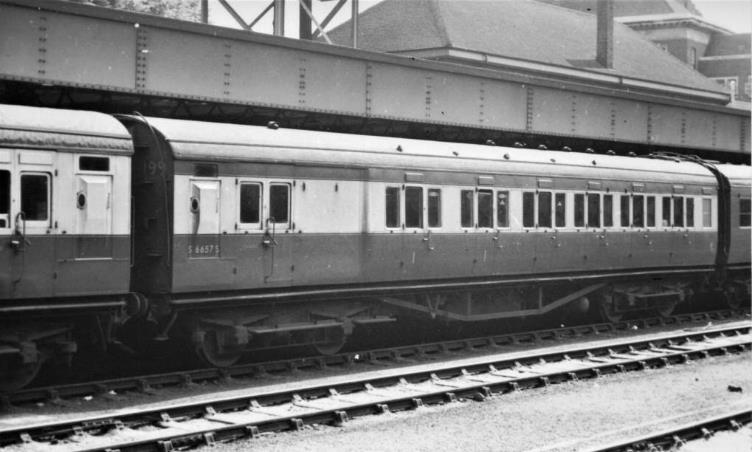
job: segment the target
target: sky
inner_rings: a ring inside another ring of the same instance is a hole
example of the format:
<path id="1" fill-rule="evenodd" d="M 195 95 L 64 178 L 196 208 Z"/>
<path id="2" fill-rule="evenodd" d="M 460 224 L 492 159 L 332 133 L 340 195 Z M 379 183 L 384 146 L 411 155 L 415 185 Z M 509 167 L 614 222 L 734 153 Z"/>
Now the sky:
<path id="1" fill-rule="evenodd" d="M 708 21 L 737 33 L 747 33 L 752 31 L 752 0 L 693 0 L 693 2 Z M 227 0 L 248 23 L 252 20 L 273 0 Z M 217 0 L 210 0 L 210 22 L 217 25 L 233 27 L 238 27 L 237 23 L 224 9 Z M 298 0 L 286 0 L 286 37 L 297 37 L 298 19 Z M 331 0 L 327 1 L 314 0 L 314 16 L 321 21 L 337 2 Z M 271 11 L 254 27 L 254 31 L 272 33 Z M 351 9 L 349 1 L 339 12 L 328 28 L 349 19 Z M 360 12 L 380 2 L 382 0 L 360 0 Z M 521 1 L 519 0 L 492 0 L 496 1 Z"/>

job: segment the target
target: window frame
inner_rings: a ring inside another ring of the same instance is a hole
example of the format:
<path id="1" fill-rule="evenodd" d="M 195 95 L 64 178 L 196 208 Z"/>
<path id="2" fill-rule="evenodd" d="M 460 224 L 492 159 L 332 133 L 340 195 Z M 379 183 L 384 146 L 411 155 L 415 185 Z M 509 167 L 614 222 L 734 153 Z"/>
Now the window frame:
<path id="1" fill-rule="evenodd" d="M 739 217 L 738 215 L 739 227 L 741 229 L 748 229 L 752 228 L 752 198 L 743 196 L 740 196 L 738 205 L 739 207 Z M 750 215 L 750 225 L 742 225 L 742 201 L 747 201 L 750 205 L 750 210 L 748 215 Z"/>
<path id="2" fill-rule="evenodd" d="M 713 204 L 713 197 L 701 197 L 700 199 L 701 217 L 700 228 L 705 229 L 711 229 L 714 227 Z M 705 224 L 705 213 L 706 201 L 708 202 L 708 206 L 707 217 L 709 221 L 708 225 Z"/>
<path id="3" fill-rule="evenodd" d="M 0 168 L 0 172 L 8 172 L 7 183 L 7 212 L 4 213 L 0 212 L 0 216 L 5 216 L 6 223 L 5 227 L 0 226 L 0 230 L 6 231 L 12 228 L 11 214 L 12 200 L 12 189 L 13 185 L 12 182 L 13 176 L 12 171 L 8 168 Z"/>
<path id="4" fill-rule="evenodd" d="M 290 181 L 280 181 L 276 180 L 267 182 L 268 188 L 267 188 L 265 216 L 262 224 L 265 224 L 269 226 L 273 224 L 275 227 L 285 226 L 285 229 L 292 229 L 293 217 L 292 182 Z M 287 213 L 288 216 L 287 221 L 282 222 L 278 221 L 272 221 L 272 189 L 276 186 L 285 186 L 288 188 Z"/>
<path id="5" fill-rule="evenodd" d="M 408 185 L 404 185 L 401 191 L 401 214 L 402 222 L 401 222 L 403 229 L 410 230 L 424 230 L 426 224 L 425 211 L 427 190 L 421 185 L 410 184 Z M 418 217 L 420 222 L 419 226 L 411 226 L 407 225 L 408 213 L 407 193 L 409 189 L 420 189 L 419 203 L 420 202 Z"/>
<path id="6" fill-rule="evenodd" d="M 42 171 L 20 171 L 18 175 L 18 187 L 19 201 L 18 210 L 19 212 L 23 211 L 23 176 L 45 176 L 47 180 L 47 192 L 46 196 L 47 202 L 46 211 L 47 217 L 43 220 L 33 220 L 25 219 L 26 227 L 49 228 L 52 223 L 52 185 L 53 179 L 51 173 Z"/>
<path id="7" fill-rule="evenodd" d="M 260 231 L 264 229 L 265 220 L 264 209 L 264 197 L 266 193 L 263 181 L 248 179 L 239 179 L 237 185 L 237 199 L 236 206 L 237 217 L 236 229 L 244 231 Z M 243 222 L 241 213 L 242 211 L 242 189 L 243 185 L 259 185 L 259 223 L 249 223 Z"/>
<path id="8" fill-rule="evenodd" d="M 444 210 L 443 200 L 444 196 L 444 191 L 442 187 L 438 186 L 425 186 L 425 203 L 424 205 L 426 218 L 424 223 L 427 229 L 434 230 L 442 229 L 444 224 L 443 216 Z M 430 192 L 437 190 L 439 194 L 438 201 L 438 225 L 434 226 L 430 225 Z"/>
<path id="9" fill-rule="evenodd" d="M 512 190 L 503 188 L 505 189 L 494 189 L 493 199 L 494 217 L 494 225 L 497 230 L 511 230 L 511 219 L 512 215 L 511 208 L 511 196 Z M 506 226 L 499 225 L 499 210 L 498 206 L 499 196 L 500 193 L 506 193 Z"/>
<path id="10" fill-rule="evenodd" d="M 477 200 L 476 192 L 475 188 L 460 188 L 459 191 L 460 198 L 459 209 L 459 225 L 462 230 L 472 230 L 476 229 L 477 225 Z M 470 211 L 471 219 L 469 227 L 463 224 L 463 202 L 465 198 L 464 195 L 466 193 L 471 193 L 470 202 Z"/>

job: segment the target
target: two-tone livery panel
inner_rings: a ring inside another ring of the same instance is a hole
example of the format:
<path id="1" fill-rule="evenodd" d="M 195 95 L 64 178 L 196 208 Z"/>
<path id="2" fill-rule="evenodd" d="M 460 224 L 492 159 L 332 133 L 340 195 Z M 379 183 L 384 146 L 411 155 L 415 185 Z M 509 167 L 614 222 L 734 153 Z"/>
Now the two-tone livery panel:
<path id="1" fill-rule="evenodd" d="M 166 326 L 184 325 L 209 361 L 228 362 L 250 343 L 273 346 L 278 337 L 335 348 L 357 324 L 392 320 L 397 312 L 412 311 L 452 320 L 473 321 L 542 314 L 565 305 L 586 306 L 596 301 L 612 320 L 629 310 L 652 308 L 666 314 L 698 288 L 697 281 L 711 281 L 716 271 L 720 221 L 718 179 L 698 163 L 456 144 L 137 117 L 121 117 L 135 138 L 134 196 L 147 198 L 148 211 L 135 211 L 136 272 L 153 275 L 148 286 L 138 287 L 141 277 L 134 278 L 134 288 L 162 301 L 159 311 L 169 313 Z M 733 258 L 741 264 L 745 257 L 738 252 Z"/>
<path id="2" fill-rule="evenodd" d="M 17 374 L 23 379 L 25 374 L 34 374 L 48 355 L 70 355 L 77 348 L 69 336 L 77 321 L 121 308 L 129 291 L 130 254 L 130 172 L 132 149 L 131 137 L 118 121 L 104 114 L 11 106 L 1 106 L 0 111 L 0 351 L 6 359 L 0 360 L 4 376 Z"/>

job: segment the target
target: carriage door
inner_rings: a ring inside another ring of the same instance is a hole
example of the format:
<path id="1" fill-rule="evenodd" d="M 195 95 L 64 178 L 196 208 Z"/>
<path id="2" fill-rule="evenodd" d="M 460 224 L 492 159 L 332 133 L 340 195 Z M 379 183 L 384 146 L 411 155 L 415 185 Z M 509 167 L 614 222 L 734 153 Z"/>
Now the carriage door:
<path id="1" fill-rule="evenodd" d="M 191 180 L 191 187 L 190 211 L 192 215 L 191 238 L 188 250 L 189 258 L 204 258 L 219 257 L 220 211 L 220 181 L 212 180 Z"/>
<path id="2" fill-rule="evenodd" d="M 112 258 L 112 175 L 102 175 L 78 174 L 76 180 L 76 222 L 78 238 L 77 253 L 77 258 L 81 259 L 94 258 Z"/>

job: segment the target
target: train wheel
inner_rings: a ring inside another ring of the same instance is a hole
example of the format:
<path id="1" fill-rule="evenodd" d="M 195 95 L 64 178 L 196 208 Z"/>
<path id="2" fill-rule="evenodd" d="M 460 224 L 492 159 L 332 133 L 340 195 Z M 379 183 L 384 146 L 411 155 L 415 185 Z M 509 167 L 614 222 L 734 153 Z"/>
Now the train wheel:
<path id="1" fill-rule="evenodd" d="M 731 309 L 737 310 L 741 308 L 742 304 L 748 299 L 745 295 L 746 290 L 740 285 L 729 284 L 723 291 L 722 295 L 724 299 L 725 304 Z"/>
<path id="2" fill-rule="evenodd" d="M 208 330 L 202 331 L 194 336 L 201 338 L 198 340 L 194 340 L 196 354 L 202 363 L 215 367 L 229 367 L 235 365 L 240 359 L 243 353 L 243 349 L 229 349 L 221 346 L 219 339 L 219 331 Z"/>
<path id="3" fill-rule="evenodd" d="M 42 366 L 42 360 L 37 360 L 36 362 L 24 364 L 18 362 L 18 359 L 4 359 L 0 361 L 0 392 L 11 392 L 17 390 L 26 386 L 34 380 L 39 373 Z"/>
<path id="4" fill-rule="evenodd" d="M 664 304 L 655 309 L 656 313 L 661 317 L 670 317 L 673 313 L 678 303 L 677 301 L 672 301 Z"/>
<path id="5" fill-rule="evenodd" d="M 347 341 L 347 337 L 343 330 L 339 330 L 331 334 L 328 334 L 325 341 L 312 344 L 313 349 L 317 354 L 328 356 L 336 354 L 341 351 Z"/>
<path id="6" fill-rule="evenodd" d="M 606 322 L 616 323 L 621 321 L 623 317 L 623 313 L 617 311 L 616 304 L 617 296 L 612 292 L 604 293 L 599 303 L 601 316 Z"/>

